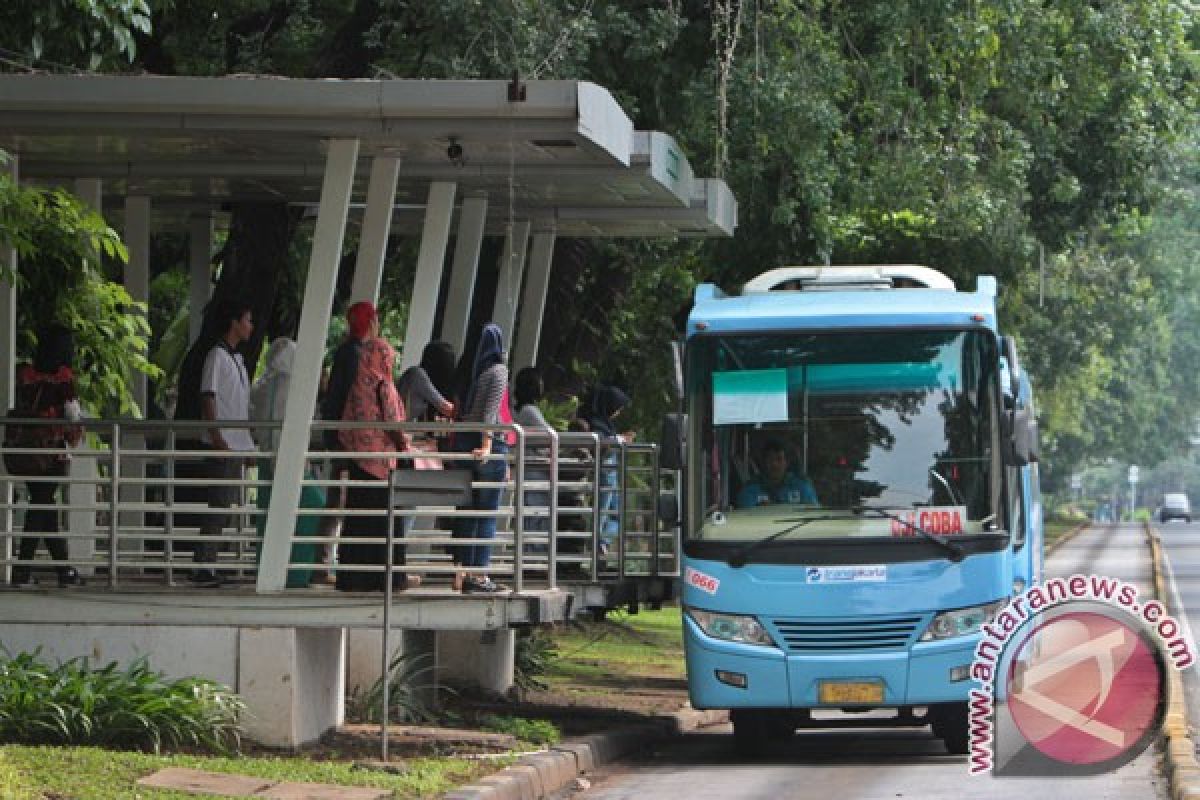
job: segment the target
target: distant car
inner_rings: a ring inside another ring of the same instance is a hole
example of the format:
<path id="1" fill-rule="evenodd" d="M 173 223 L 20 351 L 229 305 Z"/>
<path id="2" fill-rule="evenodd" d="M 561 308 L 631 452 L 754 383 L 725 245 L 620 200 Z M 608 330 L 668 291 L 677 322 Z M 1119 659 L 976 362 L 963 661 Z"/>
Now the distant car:
<path id="1" fill-rule="evenodd" d="M 1181 519 L 1190 523 L 1191 519 L 1190 505 L 1188 497 L 1185 493 L 1166 493 L 1163 498 L 1163 502 L 1159 514 L 1160 521 L 1165 523 L 1174 519 Z"/>

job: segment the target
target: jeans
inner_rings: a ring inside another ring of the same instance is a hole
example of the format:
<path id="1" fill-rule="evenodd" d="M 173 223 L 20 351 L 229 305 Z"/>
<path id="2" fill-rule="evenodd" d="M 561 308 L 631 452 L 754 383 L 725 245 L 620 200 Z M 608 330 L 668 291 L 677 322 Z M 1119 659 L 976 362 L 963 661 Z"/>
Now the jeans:
<path id="1" fill-rule="evenodd" d="M 493 440 L 491 452 L 492 457 L 480 464 L 474 466 L 474 477 L 475 481 L 501 482 L 506 478 L 507 462 L 498 457 L 508 453 L 508 445 L 502 440 Z M 496 516 L 479 518 L 456 518 L 454 524 L 452 537 L 470 539 L 494 539 L 496 531 Z M 456 564 L 466 567 L 486 567 L 490 565 L 491 544 L 468 544 L 455 546 L 454 559 Z M 497 511 L 503 489 L 490 487 L 473 489 L 470 510 L 483 511 Z M 469 442 L 472 437 L 458 437 Z M 474 447 L 468 447 L 464 452 L 468 452 Z"/>

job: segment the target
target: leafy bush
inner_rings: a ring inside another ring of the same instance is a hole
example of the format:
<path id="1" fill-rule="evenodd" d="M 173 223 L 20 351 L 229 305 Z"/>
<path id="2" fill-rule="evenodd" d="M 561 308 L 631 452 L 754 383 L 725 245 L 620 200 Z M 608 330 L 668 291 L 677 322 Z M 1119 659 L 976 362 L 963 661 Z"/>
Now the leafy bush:
<path id="1" fill-rule="evenodd" d="M 450 690 L 434 681 L 435 667 L 432 655 L 427 653 L 401 654 L 396 656 L 389 666 L 390 681 L 388 703 L 390 721 L 433 723 L 438 720 L 437 703 L 437 692 Z M 363 723 L 380 723 L 380 710 L 383 700 L 383 682 L 381 676 L 368 690 L 360 691 L 356 686 L 346 698 L 346 715 L 348 720 Z"/>
<path id="2" fill-rule="evenodd" d="M 0 741 L 28 744 L 84 744 L 154 750 L 185 748 L 219 752 L 235 751 L 240 747 L 239 721 L 246 708 L 238 696 L 218 683 L 200 678 L 187 678 L 173 682 L 151 669 L 143 658 L 122 669 L 114 662 L 95 670 L 86 658 L 72 659 L 53 668 L 39 660 L 39 651 L 0 659 Z"/>
<path id="3" fill-rule="evenodd" d="M 555 724 L 547 720 L 494 715 L 486 715 L 479 719 L 480 726 L 485 730 L 512 735 L 522 742 L 527 742 L 539 745 L 550 745 L 557 744 L 561 739 L 561 733 Z"/>

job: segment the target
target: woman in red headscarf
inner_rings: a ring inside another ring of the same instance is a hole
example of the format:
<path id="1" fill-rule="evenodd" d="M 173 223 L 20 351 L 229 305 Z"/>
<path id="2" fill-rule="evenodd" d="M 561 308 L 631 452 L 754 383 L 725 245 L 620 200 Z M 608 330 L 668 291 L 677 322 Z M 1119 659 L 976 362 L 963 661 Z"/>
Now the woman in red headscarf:
<path id="1" fill-rule="evenodd" d="M 387 516 L 388 487 L 371 486 L 358 483 L 386 481 L 396 462 L 395 457 L 356 456 L 349 459 L 350 487 L 347 493 L 346 508 L 354 510 L 377 510 L 378 514 L 370 516 L 348 515 L 344 523 L 342 538 L 372 538 L 381 540 L 380 544 L 341 543 L 336 588 L 345 591 L 382 591 L 386 586 L 384 573 L 349 571 L 344 568 L 360 565 L 385 566 L 386 560 Z M 357 373 L 348 393 L 342 418 L 346 421 L 391 423 L 405 421 L 405 410 L 392 379 L 395 356 L 392 347 L 382 338 L 369 338 L 361 345 Z M 339 431 L 340 444 L 346 451 L 383 453 L 408 450 L 409 446 L 407 435 L 400 431 L 380 428 L 353 428 Z M 393 589 L 405 589 L 419 582 L 415 576 L 407 577 L 400 571 L 393 573 Z M 405 564 L 404 545 L 396 545 L 393 557 L 393 565 Z"/>

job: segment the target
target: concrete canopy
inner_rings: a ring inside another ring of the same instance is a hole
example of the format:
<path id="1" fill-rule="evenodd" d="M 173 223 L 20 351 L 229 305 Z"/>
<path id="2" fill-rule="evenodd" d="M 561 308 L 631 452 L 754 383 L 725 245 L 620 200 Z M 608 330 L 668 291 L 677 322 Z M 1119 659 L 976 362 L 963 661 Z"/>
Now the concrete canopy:
<path id="1" fill-rule="evenodd" d="M 400 160 L 394 222 L 396 231 L 419 231 L 430 181 L 454 181 L 462 196 L 485 191 L 490 197 L 486 231 L 500 234 L 511 217 L 554 226 L 559 236 L 651 237 L 732 235 L 737 205 L 724 181 L 696 178 L 684 154 L 668 134 L 638 131 L 607 90 L 583 81 L 529 81 L 522 101 L 511 101 L 506 81 L 299 80 L 264 77 L 220 77 L 0 75 L 0 146 L 19 155 L 22 181 L 53 184 L 80 178 L 102 179 L 106 196 L 152 196 L 158 228 L 180 225 L 189 213 L 236 202 L 277 200 L 314 206 L 319 197 L 328 139 L 353 138 L 361 142 L 353 193 L 356 203 L 365 196 L 371 156 L 392 156 Z M 451 143 L 461 147 L 461 158 L 448 157 Z"/>

